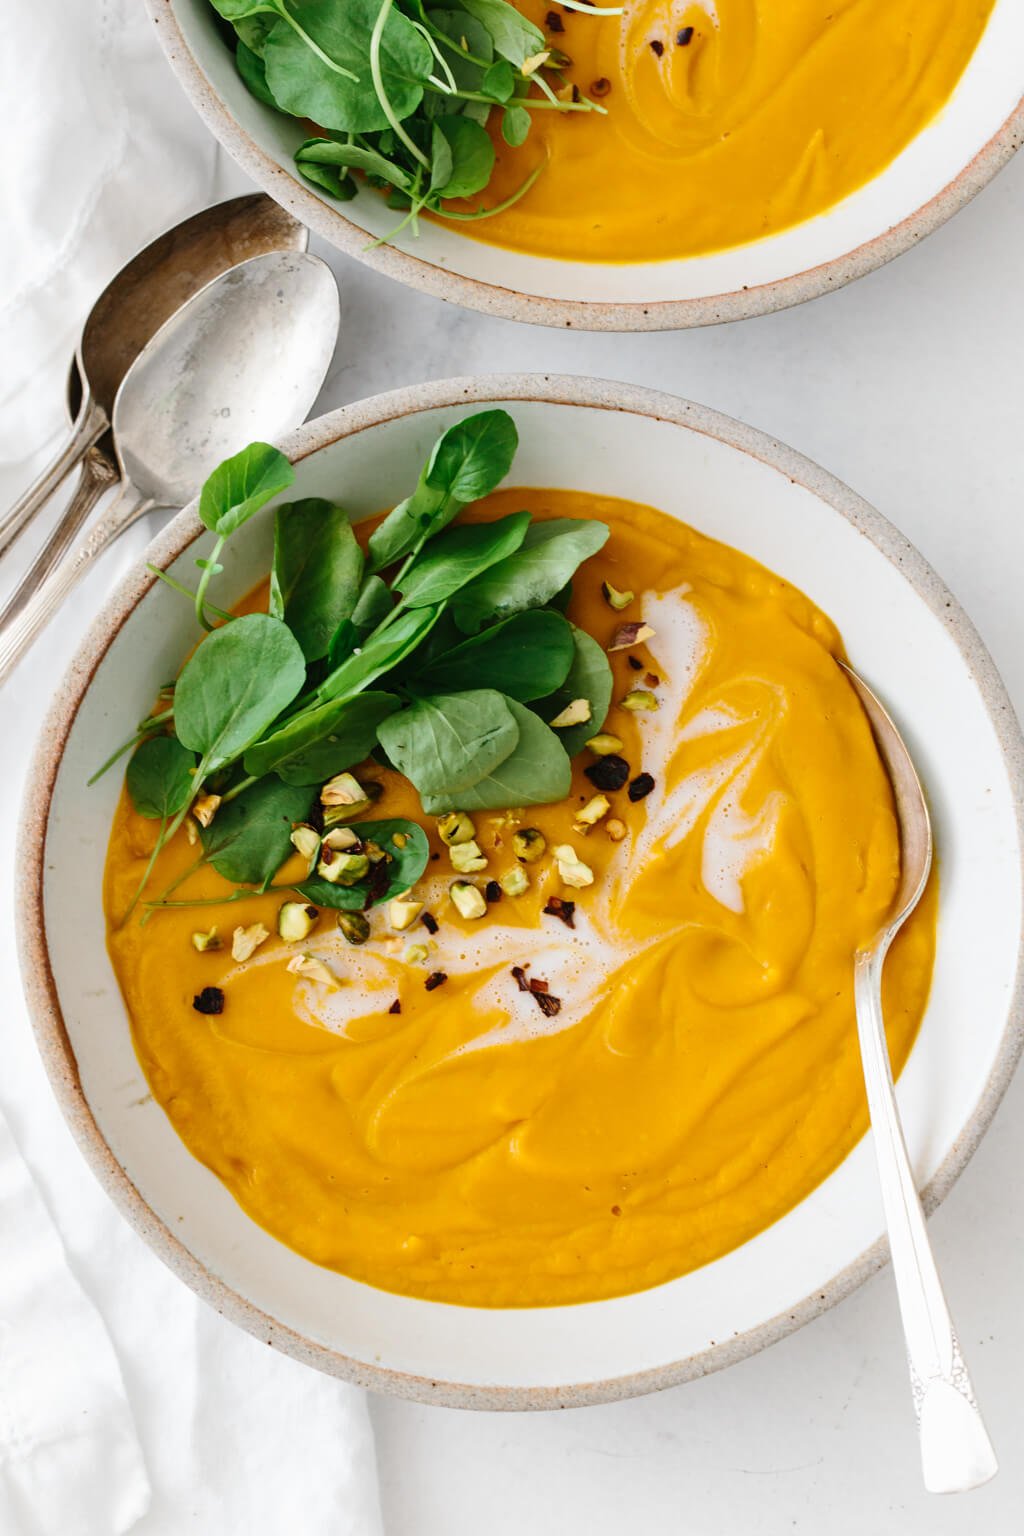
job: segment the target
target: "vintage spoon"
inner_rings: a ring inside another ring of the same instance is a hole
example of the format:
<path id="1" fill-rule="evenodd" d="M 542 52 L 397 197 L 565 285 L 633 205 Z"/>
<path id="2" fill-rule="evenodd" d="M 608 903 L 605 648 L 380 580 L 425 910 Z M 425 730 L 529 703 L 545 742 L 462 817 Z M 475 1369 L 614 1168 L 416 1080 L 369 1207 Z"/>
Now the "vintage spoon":
<path id="1" fill-rule="evenodd" d="M 265 194 L 250 194 L 230 200 L 196 214 L 160 236 L 124 266 L 95 302 L 87 319 L 75 354 L 82 389 L 68 437 L 54 458 L 14 506 L 0 518 L 0 555 L 31 521 L 72 468 L 109 428 L 115 395 L 131 363 L 168 318 L 206 284 L 232 266 L 268 250 L 306 250 L 309 231 Z"/>
<path id="2" fill-rule="evenodd" d="M 913 1396 L 918 1422 L 924 1484 L 929 1493 L 964 1492 L 991 1479 L 999 1468 L 975 1398 L 942 1287 L 908 1155 L 897 1105 L 884 1026 L 881 985 L 885 959 L 893 939 L 916 907 L 926 887 L 932 860 L 932 832 L 922 787 L 908 751 L 891 718 L 866 684 L 848 667 L 839 662 L 864 707 L 893 787 L 901 844 L 901 875 L 892 915 L 883 929 L 855 957 L 855 1006 L 867 1096 L 893 1268 L 907 1348 Z"/>
<path id="3" fill-rule="evenodd" d="M 167 321 L 127 371 L 113 404 L 113 438 L 123 483 L 77 550 L 67 556 L 47 578 L 42 571 L 46 551 L 0 615 L 0 683 L 6 680 L 19 658 L 93 562 L 122 532 L 152 508 L 184 506 L 218 462 L 254 439 L 275 439 L 304 420 L 318 395 L 334 353 L 340 317 L 338 289 L 328 266 L 308 253 L 275 251 L 255 257 L 220 275 Z"/>

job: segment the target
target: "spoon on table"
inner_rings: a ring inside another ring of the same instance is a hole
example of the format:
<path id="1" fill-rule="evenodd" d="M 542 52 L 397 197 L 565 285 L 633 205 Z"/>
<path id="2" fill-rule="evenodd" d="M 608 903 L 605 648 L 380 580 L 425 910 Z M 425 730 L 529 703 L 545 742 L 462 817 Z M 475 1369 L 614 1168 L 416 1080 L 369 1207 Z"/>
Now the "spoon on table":
<path id="1" fill-rule="evenodd" d="M 116 393 L 131 364 L 165 321 L 208 283 L 231 267 L 260 253 L 280 249 L 304 251 L 308 244 L 308 230 L 265 194 L 248 194 L 201 211 L 160 236 L 123 267 L 95 302 L 83 328 L 75 359 L 80 385 L 69 434 L 55 457 L 13 507 L 0 518 L 0 555 L 31 521 L 73 467 L 109 429 Z"/>
<path id="2" fill-rule="evenodd" d="M 47 553 L 45 549 L 0 616 L 0 684 L 4 681 L 29 645 L 94 561 L 126 529 L 154 507 L 180 507 L 190 500 L 210 472 L 225 458 L 255 439 L 274 439 L 304 420 L 319 393 L 334 353 L 340 318 L 338 290 L 330 270 L 320 259 L 299 251 L 276 251 L 255 257 L 222 274 L 167 320 L 129 368 L 115 398 L 112 416 L 113 440 L 123 485 L 79 546 L 46 577 Z"/>
<path id="3" fill-rule="evenodd" d="M 840 662 L 866 713 L 892 784 L 900 835 L 901 875 L 892 915 L 874 939 L 855 956 L 855 1005 L 869 1110 L 894 1273 L 908 1355 L 913 1396 L 917 1414 L 924 1483 L 930 1493 L 966 1492 L 992 1478 L 999 1467 L 978 1407 L 942 1287 L 908 1155 L 895 1095 L 882 1008 L 882 973 L 890 944 L 921 900 L 931 868 L 933 847 L 930 820 L 922 787 L 905 744 L 887 712 L 869 688 L 848 666 Z"/>

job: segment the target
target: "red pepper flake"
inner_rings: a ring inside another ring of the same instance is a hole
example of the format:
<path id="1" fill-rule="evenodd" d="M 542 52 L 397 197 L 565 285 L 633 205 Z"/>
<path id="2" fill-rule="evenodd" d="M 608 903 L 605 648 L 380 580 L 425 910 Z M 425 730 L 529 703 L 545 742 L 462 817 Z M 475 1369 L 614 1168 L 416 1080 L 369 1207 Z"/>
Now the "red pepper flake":
<path id="1" fill-rule="evenodd" d="M 578 86 L 573 82 L 572 89 L 572 95 L 571 99 L 574 104 L 578 104 L 581 100 L 581 94 Z"/>
<path id="2" fill-rule="evenodd" d="M 655 779 L 648 773 L 642 773 L 631 781 L 628 791 L 628 797 L 630 801 L 635 803 L 649 795 L 655 786 Z"/>
<path id="3" fill-rule="evenodd" d="M 372 865 L 367 882 L 366 893 L 362 910 L 366 911 L 383 899 L 389 886 L 391 877 L 389 873 L 388 860 L 381 860 L 377 863 Z"/>
<path id="4" fill-rule="evenodd" d="M 432 852 L 430 856 L 431 861 L 436 861 L 440 859 L 440 854 L 437 852 Z"/>
<path id="5" fill-rule="evenodd" d="M 502 890 L 498 881 L 492 879 L 486 883 L 484 892 L 485 900 L 489 903 L 494 903 L 500 901 L 502 894 Z"/>
<path id="6" fill-rule="evenodd" d="M 630 770 L 628 762 L 618 754 L 606 754 L 584 769 L 584 773 L 597 790 L 614 792 L 622 788 L 629 776 Z"/>
<path id="7" fill-rule="evenodd" d="M 611 83 L 609 79 L 605 77 L 601 77 L 592 82 L 590 89 L 590 94 L 596 98 L 602 98 L 611 93 Z"/>
<path id="8" fill-rule="evenodd" d="M 687 26 L 680 29 L 676 35 L 676 42 L 677 46 L 685 47 L 689 45 L 694 37 L 694 26 Z"/>
<path id="9" fill-rule="evenodd" d="M 517 983 L 518 987 L 521 992 L 531 992 L 531 987 L 523 967 L 517 965 L 511 968 L 511 973 Z"/>
<path id="10" fill-rule="evenodd" d="M 621 1207 L 618 1205 L 613 1205 L 611 1208 L 611 1214 L 617 1217 L 621 1215 Z"/>
<path id="11" fill-rule="evenodd" d="M 429 911 L 425 911 L 421 916 L 420 921 L 432 936 L 438 932 L 439 926 L 437 919 Z"/>
<path id="12" fill-rule="evenodd" d="M 390 1006 L 387 1012 L 392 1015 L 396 1015 L 401 1013 L 401 1002 L 399 999 L 395 999 Z"/>
<path id="13" fill-rule="evenodd" d="M 655 39 L 650 41 L 649 46 L 656 56 L 660 58 L 664 52 L 664 44 L 659 40 Z"/>
<path id="14" fill-rule="evenodd" d="M 661 681 L 660 677 L 652 672 L 648 672 L 645 676 L 644 681 L 648 688 L 655 688 L 659 686 Z"/>
<path id="15" fill-rule="evenodd" d="M 206 986 L 193 999 L 193 1008 L 198 1012 L 205 1015 L 219 1015 L 224 1011 L 225 998 L 223 990 L 215 986 Z"/>
<path id="16" fill-rule="evenodd" d="M 530 979 L 529 987 L 530 991 L 535 994 L 547 994 L 550 990 L 549 983 L 539 978 Z"/>
<path id="17" fill-rule="evenodd" d="M 432 973 L 426 978 L 425 987 L 428 992 L 434 990 L 444 984 L 448 978 L 446 973 L 439 971 Z"/>
<path id="18" fill-rule="evenodd" d="M 556 996 L 534 992 L 534 997 L 543 1014 L 547 1017 L 552 1017 L 558 1014 L 561 1008 L 561 1000 Z"/>
<path id="19" fill-rule="evenodd" d="M 575 902 L 561 898 L 557 896 L 551 896 L 543 910 L 544 914 L 556 916 L 573 930 L 575 926 L 574 920 Z"/>
<path id="20" fill-rule="evenodd" d="M 554 11 L 549 11 L 546 16 L 545 21 L 545 26 L 549 32 L 560 34 L 564 32 L 564 24 L 560 15 Z"/>
<path id="21" fill-rule="evenodd" d="M 644 664 L 642 660 L 630 654 L 627 659 L 629 666 L 635 671 L 639 671 L 643 669 Z"/>

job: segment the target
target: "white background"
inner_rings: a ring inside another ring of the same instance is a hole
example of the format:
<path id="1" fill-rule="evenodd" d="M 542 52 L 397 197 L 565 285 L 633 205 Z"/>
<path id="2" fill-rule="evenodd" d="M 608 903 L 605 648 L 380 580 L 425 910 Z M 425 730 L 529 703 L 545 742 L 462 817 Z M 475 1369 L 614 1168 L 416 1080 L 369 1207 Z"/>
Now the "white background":
<path id="1" fill-rule="evenodd" d="M 931 1225 L 964 1345 L 1003 1468 L 995 1484 L 964 1499 L 937 1501 L 922 1494 L 894 1294 L 887 1271 L 838 1309 L 775 1348 L 721 1375 L 641 1401 L 559 1414 L 477 1415 L 373 1400 L 386 1536 L 671 1536 L 842 1536 L 1017 1532 L 1024 1513 L 1024 1408 L 1017 1385 L 1024 1359 L 1021 1254 L 1024 1225 L 1024 1083 L 1012 1089 L 984 1145 Z M 341 347 L 318 408 L 322 411 L 396 385 L 453 374 L 538 370 L 616 377 L 690 396 L 770 431 L 844 478 L 903 529 L 953 588 L 987 640 L 1019 710 L 1024 706 L 1024 398 L 1020 362 L 1024 325 L 1024 157 L 1020 157 L 978 201 L 923 245 L 869 279 L 799 310 L 719 329 L 636 338 L 547 331 L 483 318 L 408 292 L 314 243 L 339 275 L 343 307 Z M 102 1311 L 117 1290 L 84 1230 L 70 1237 L 72 1251 Z M 143 1359 L 129 1373 L 133 1405 L 158 1418 Z M 74 625 L 45 642 L 55 664 L 71 653 Z M 222 161 L 216 196 L 245 189 L 243 177 Z M 167 1529 L 207 1536 L 184 1515 Z"/>

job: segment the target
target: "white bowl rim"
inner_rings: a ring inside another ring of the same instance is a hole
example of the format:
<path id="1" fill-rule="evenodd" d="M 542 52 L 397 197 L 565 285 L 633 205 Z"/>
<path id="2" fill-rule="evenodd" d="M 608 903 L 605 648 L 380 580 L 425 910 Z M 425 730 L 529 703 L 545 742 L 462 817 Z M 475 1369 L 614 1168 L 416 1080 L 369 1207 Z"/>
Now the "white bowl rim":
<path id="1" fill-rule="evenodd" d="M 325 202 L 280 165 L 238 123 L 207 78 L 188 43 L 174 11 L 175 0 L 145 0 L 171 66 L 191 102 L 221 144 L 251 178 L 296 217 L 336 247 L 406 286 L 487 314 L 528 323 L 583 330 L 640 332 L 690 328 L 749 318 L 792 307 L 839 288 L 891 261 L 939 228 L 987 185 L 1024 142 L 1024 96 L 994 135 L 946 186 L 898 223 L 845 254 L 792 275 L 741 289 L 692 298 L 611 303 L 530 295 L 446 269 L 389 243 L 367 250 L 367 231 Z"/>
<path id="2" fill-rule="evenodd" d="M 28 777 L 17 857 L 17 943 L 25 992 L 37 1045 L 59 1106 L 87 1162 L 114 1204 L 163 1262 L 203 1300 L 251 1334 L 306 1364 L 375 1391 L 444 1406 L 522 1411 L 604 1403 L 674 1386 L 731 1365 L 790 1334 L 850 1294 L 888 1261 L 888 1246 L 884 1237 L 783 1314 L 689 1356 L 644 1370 L 566 1387 L 512 1387 L 442 1382 L 354 1359 L 287 1328 L 210 1272 L 153 1211 L 111 1151 L 84 1095 L 54 980 L 45 925 L 43 848 L 57 775 L 70 730 L 99 665 L 129 616 L 156 581 L 146 563 L 166 568 L 204 531 L 193 502 L 173 518 L 114 590 L 79 648 L 58 688 L 44 724 Z M 1024 737 L 1001 678 L 977 631 L 955 598 L 915 547 L 885 517 L 829 472 L 765 433 L 700 404 L 642 387 L 585 377 L 523 374 L 479 376 L 428 382 L 382 393 L 324 415 L 291 432 L 279 445 L 296 462 L 342 439 L 424 410 L 515 401 L 602 409 L 674 423 L 723 443 L 774 468 L 822 500 L 871 541 L 941 621 L 969 669 L 994 730 L 1012 791 L 1018 842 L 1024 847 Z M 981 1141 L 1013 1075 L 1024 1046 L 1024 939 L 1022 934 L 1005 1028 L 988 1079 L 964 1126 L 921 1195 L 928 1214 L 945 1198 Z"/>

